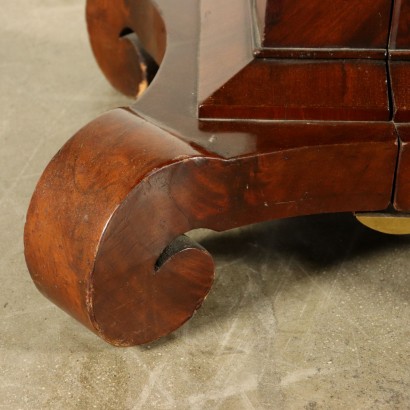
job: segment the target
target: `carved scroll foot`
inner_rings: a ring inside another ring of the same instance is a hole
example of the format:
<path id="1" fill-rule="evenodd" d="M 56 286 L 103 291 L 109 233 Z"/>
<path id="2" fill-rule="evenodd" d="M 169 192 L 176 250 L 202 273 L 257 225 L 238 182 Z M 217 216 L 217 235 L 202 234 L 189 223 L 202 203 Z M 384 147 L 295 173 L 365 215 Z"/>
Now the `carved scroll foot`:
<path id="1" fill-rule="evenodd" d="M 195 157 L 199 154 L 188 145 L 125 110 L 115 110 L 97 119 L 84 128 L 63 147 L 47 167 L 32 198 L 25 230 L 25 255 L 33 280 L 41 292 L 105 340 L 115 345 L 126 346 L 150 342 L 173 331 L 190 318 L 203 301 L 213 282 L 214 268 L 211 256 L 200 246 L 182 234 L 192 229 L 193 225 L 180 210 L 170 192 L 174 170 L 189 158 Z"/>
<path id="2" fill-rule="evenodd" d="M 134 97 L 142 93 L 153 78 L 164 56 L 166 40 L 164 23 L 157 10 L 149 0 L 118 1 L 104 0 L 87 0 L 87 23 L 91 45 L 96 59 L 102 71 L 113 86 L 123 94 Z"/>
<path id="3" fill-rule="evenodd" d="M 394 141 L 368 142 L 317 145 L 315 138 L 313 145 L 278 147 L 263 155 L 255 154 L 227 159 L 189 143 L 126 110 L 117 109 L 94 120 L 69 141 L 58 153 L 44 172 L 33 196 L 28 214 L 25 235 L 26 260 L 33 279 L 40 291 L 108 342 L 124 346 L 150 342 L 173 331 L 189 319 L 205 298 L 212 284 L 214 271 L 211 257 L 205 250 L 182 235 L 190 230 L 202 227 L 220 231 L 253 223 L 285 217 L 323 212 L 337 212 L 364 209 L 372 210 L 385 208 L 389 200 L 389 187 L 394 168 L 389 165 L 384 176 L 377 180 L 378 193 L 372 174 L 383 163 L 391 164 L 395 154 Z M 360 172 L 364 167 L 368 172 Z"/>

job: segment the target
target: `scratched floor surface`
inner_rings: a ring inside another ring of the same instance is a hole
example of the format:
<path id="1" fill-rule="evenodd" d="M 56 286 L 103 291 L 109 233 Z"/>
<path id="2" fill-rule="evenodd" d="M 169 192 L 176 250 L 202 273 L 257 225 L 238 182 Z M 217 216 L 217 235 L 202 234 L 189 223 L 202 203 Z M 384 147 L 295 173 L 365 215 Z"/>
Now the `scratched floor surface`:
<path id="1" fill-rule="evenodd" d="M 35 184 L 46 164 L 69 136 L 101 112 L 130 102 L 110 88 L 96 67 L 87 43 L 82 0 L 6 0 L 2 3 L 0 20 L 0 408 L 11 409 L 311 409 L 410 409 L 410 239 L 379 235 L 359 226 L 350 215 L 317 216 L 272 222 L 221 234 L 204 231 L 192 233 L 215 257 L 218 269 L 216 283 L 204 306 L 189 323 L 169 337 L 150 346 L 120 349 L 105 344 L 41 296 L 33 286 L 24 263 L 22 237 L 25 214 Z"/>

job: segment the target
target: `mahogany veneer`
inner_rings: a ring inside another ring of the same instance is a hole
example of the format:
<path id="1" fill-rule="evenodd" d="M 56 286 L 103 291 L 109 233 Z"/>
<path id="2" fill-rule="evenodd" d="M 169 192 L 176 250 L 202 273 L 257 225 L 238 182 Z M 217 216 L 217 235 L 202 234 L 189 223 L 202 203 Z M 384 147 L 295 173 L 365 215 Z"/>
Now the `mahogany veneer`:
<path id="1" fill-rule="evenodd" d="M 112 85 L 129 96 L 139 94 L 153 81 L 132 107 L 110 111 L 91 122 L 66 143 L 49 164 L 39 182 L 29 208 L 25 232 L 25 255 L 32 278 L 41 292 L 106 341 L 121 346 L 147 343 L 171 332 L 189 319 L 201 304 L 212 286 L 214 270 L 211 254 L 183 234 L 200 226 L 220 231 L 270 219 L 327 212 L 383 211 L 393 205 L 399 210 L 410 210 L 410 156 L 407 148 L 410 125 L 395 122 L 407 121 L 409 101 L 406 19 L 409 15 L 407 4 L 396 2 L 393 14 L 390 0 L 328 2 L 312 0 L 251 1 L 247 0 L 158 1 L 158 11 L 149 0 L 87 0 L 87 18 L 91 42 L 98 63 Z"/>
<path id="2" fill-rule="evenodd" d="M 256 0 L 256 12 L 259 41 L 262 47 L 267 48 L 281 47 L 296 48 L 331 48 L 376 49 L 385 50 L 387 46 L 391 9 L 391 0 L 334 0 L 330 1 L 318 0 L 301 1 L 297 0 Z"/>

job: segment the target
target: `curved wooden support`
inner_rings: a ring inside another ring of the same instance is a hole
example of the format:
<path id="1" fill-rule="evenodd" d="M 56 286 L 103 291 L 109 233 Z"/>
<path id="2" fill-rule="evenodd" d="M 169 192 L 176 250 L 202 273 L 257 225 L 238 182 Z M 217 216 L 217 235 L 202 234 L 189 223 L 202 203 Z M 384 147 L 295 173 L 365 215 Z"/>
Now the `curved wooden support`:
<path id="1" fill-rule="evenodd" d="M 184 233 L 199 227 L 221 230 L 275 218 L 320 212 L 330 212 L 386 206 L 386 197 L 382 192 L 390 183 L 388 175 L 383 181 L 378 181 L 381 191 L 376 193 L 370 177 L 379 165 L 379 158 L 394 154 L 393 146 L 358 144 L 335 144 L 295 149 L 280 148 L 268 154 L 227 159 L 198 149 L 127 111 L 119 109 L 106 114 L 90 123 L 67 143 L 51 162 L 40 180 L 30 206 L 25 233 L 26 259 L 34 281 L 44 294 L 107 341 L 116 345 L 131 345 L 149 342 L 169 333 L 189 319 L 202 302 L 209 290 L 213 279 L 213 264 L 210 255 L 199 246 L 180 236 Z M 357 161 L 358 157 L 369 158 L 365 165 Z M 352 189 L 345 183 L 353 179 L 355 183 Z"/>
<path id="2" fill-rule="evenodd" d="M 213 259 L 202 247 L 183 235 L 190 230 L 202 227 L 219 231 L 276 218 L 329 212 L 385 210 L 390 204 L 398 151 L 395 125 L 388 122 L 228 121 L 198 120 L 197 111 L 202 81 L 208 82 L 205 88 L 223 85 L 226 77 L 247 59 L 249 52 L 245 41 L 240 52 L 226 44 L 213 48 L 213 24 L 199 36 L 198 3 L 191 0 L 179 0 L 178 5 L 166 0 L 160 2 L 162 16 L 167 23 L 168 52 L 156 81 L 138 102 L 128 109 L 116 109 L 94 120 L 69 140 L 53 159 L 40 179 L 30 205 L 25 231 L 25 253 L 28 266 L 34 281 L 41 292 L 105 340 L 115 345 L 125 346 L 149 342 L 169 333 L 180 326 L 194 314 L 210 290 L 214 274 Z M 142 81 L 141 61 L 129 41 L 121 39 L 120 35 L 136 34 L 144 50 L 159 64 L 165 55 L 164 22 L 149 0 L 119 1 L 87 0 L 87 15 L 92 46 L 98 62 L 112 84 L 126 94 L 135 94 Z M 225 48 L 227 53 L 222 70 L 198 70 L 197 61 L 219 61 Z M 237 18 L 240 23 L 249 11 L 247 0 L 228 0 L 233 10 L 241 4 Z M 206 8 L 214 5 L 223 20 L 225 16 L 214 1 L 204 3 Z M 205 23 L 215 14 L 204 11 Z M 202 54 L 198 52 L 202 40 Z"/>
<path id="3" fill-rule="evenodd" d="M 166 36 L 164 23 L 156 7 L 148 0 L 135 0 L 131 1 L 121 0 L 88 0 L 86 15 L 90 41 L 96 59 L 102 71 L 113 86 L 118 90 L 126 95 L 135 96 L 141 93 L 152 79 L 156 72 L 155 65 L 160 65 L 165 52 Z"/>

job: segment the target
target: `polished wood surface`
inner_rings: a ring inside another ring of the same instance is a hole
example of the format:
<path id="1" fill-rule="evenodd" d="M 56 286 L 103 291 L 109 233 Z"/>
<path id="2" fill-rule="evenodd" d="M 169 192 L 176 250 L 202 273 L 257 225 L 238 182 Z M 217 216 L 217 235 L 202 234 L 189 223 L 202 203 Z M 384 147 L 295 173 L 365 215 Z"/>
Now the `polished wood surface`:
<path id="1" fill-rule="evenodd" d="M 392 18 L 389 48 L 390 54 L 393 59 L 409 59 L 410 55 L 410 27 L 409 23 L 410 9 L 410 2 L 406 0 L 396 0 L 394 3 L 394 8 Z"/>
<path id="2" fill-rule="evenodd" d="M 400 141 L 400 146 L 398 163 L 397 168 L 394 201 L 394 206 L 396 210 L 408 213 L 410 213 L 410 137 L 410 124 L 398 124 L 397 129 Z"/>
<path id="3" fill-rule="evenodd" d="M 330 93 L 324 83 L 301 82 L 298 87 L 289 80 L 289 86 L 299 103 L 308 97 L 308 90 L 320 102 L 326 92 L 330 102 L 343 97 L 348 102 L 354 121 L 294 121 L 262 120 L 246 107 L 246 97 L 256 92 L 254 78 L 235 84 L 233 98 L 240 98 L 238 106 L 246 114 L 241 118 L 218 118 L 218 111 L 207 119 L 198 117 L 198 108 L 204 97 L 225 87 L 244 65 L 255 64 L 252 43 L 246 40 L 244 25 L 238 38 L 230 29 L 213 48 L 211 40 L 220 29 L 216 23 L 225 17 L 222 3 L 205 17 L 202 11 L 219 4 L 213 0 L 199 4 L 190 0 L 158 1 L 158 11 L 152 11 L 152 3 L 135 1 L 141 6 L 134 9 L 133 2 L 124 0 L 115 4 L 102 0 L 88 0 L 90 34 L 96 57 L 110 81 L 125 93 L 134 93 L 144 79 L 133 77 L 134 67 L 140 67 L 143 48 L 161 67 L 150 86 L 130 108 L 113 110 L 92 121 L 67 142 L 50 163 L 40 179 L 30 205 L 25 231 L 25 255 L 33 280 L 42 293 L 105 340 L 115 345 L 125 346 L 150 342 L 178 328 L 196 312 L 211 288 L 214 272 L 211 254 L 183 234 L 199 227 L 220 231 L 270 219 L 329 212 L 382 211 L 391 206 L 393 194 L 397 209 L 410 197 L 406 186 L 409 173 L 405 147 L 406 135 L 389 117 L 388 95 L 370 70 L 363 69 L 369 89 L 355 95 L 344 71 L 346 89 Z M 104 53 L 100 23 L 111 40 L 110 47 L 129 50 L 111 58 Z M 242 1 L 237 0 L 231 11 L 233 21 L 251 21 Z M 387 79 L 387 60 L 366 60 L 383 71 L 385 88 Z M 333 62 L 329 65 L 366 67 L 364 61 Z M 365 121 L 361 116 L 375 107 L 378 121 Z M 129 29 L 141 39 L 127 49 Z M 270 90 L 259 71 L 259 89 Z M 144 10 L 151 10 L 147 25 L 141 15 Z M 395 188 L 395 177 L 400 140 L 400 159 Z M 292 97 L 290 91 L 277 105 L 284 104 Z M 272 75 L 268 82 L 271 86 L 280 78 Z M 364 108 L 355 117 L 353 105 Z M 232 101 L 226 100 L 226 108 L 232 110 Z M 359 87 L 364 82 L 352 75 Z M 313 64 L 308 62 L 305 67 L 310 71 Z M 110 16 L 119 16 L 114 24 Z M 301 104 L 299 114 L 306 108 Z"/>
<path id="4" fill-rule="evenodd" d="M 311 213 L 383 209 L 389 204 L 396 152 L 394 129 L 379 136 L 366 135 L 353 142 L 351 135 L 332 144 L 324 137 L 322 146 L 315 132 L 301 145 L 295 142 L 289 147 L 279 145 L 270 153 L 225 159 L 213 153 L 200 150 L 125 110 L 116 110 L 101 117 L 84 128 L 63 147 L 45 171 L 30 205 L 25 237 L 27 262 L 36 285 L 48 297 L 106 340 L 117 345 L 139 344 L 151 341 L 177 328 L 195 312 L 208 292 L 213 278 L 212 258 L 195 244 L 174 254 L 170 245 L 184 233 L 199 227 L 224 230 L 260 221 Z M 216 123 L 213 132 L 223 136 Z M 286 128 L 282 132 L 289 138 Z"/>
<path id="5" fill-rule="evenodd" d="M 291 60 L 273 60 L 257 59 L 247 66 L 199 105 L 199 117 L 205 118 L 259 119 L 274 120 L 321 120 L 344 121 L 388 121 L 390 116 L 387 83 L 386 64 L 382 61 L 363 61 L 353 60 L 349 61 Z M 242 84 L 248 84 L 247 93 L 243 92 Z"/>
<path id="6" fill-rule="evenodd" d="M 410 70 L 410 27 L 409 23 L 410 15 L 410 2 L 403 0 L 399 0 L 395 2 L 395 8 L 393 17 L 389 51 L 391 61 L 389 62 L 393 102 L 394 100 L 394 120 L 399 123 L 397 127 L 400 140 L 400 149 L 397 170 L 394 203 L 395 208 L 403 212 L 410 212 L 410 155 L 409 151 L 410 135 L 410 84 L 409 80 Z"/>
<path id="7" fill-rule="evenodd" d="M 392 0 L 311 0 L 307 1 L 293 0 L 279 0 L 275 1 L 263 0 L 257 0 L 255 4 L 261 45 L 267 47 L 339 48 L 386 49 L 388 40 L 391 8 Z"/>
<path id="8" fill-rule="evenodd" d="M 222 7 L 220 1 L 209 0 L 200 4 L 201 28 L 199 50 L 199 83 L 198 114 L 200 118 L 237 119 L 358 121 L 388 121 L 390 117 L 386 62 L 387 32 L 383 50 L 378 59 L 367 58 L 342 60 L 333 58 L 329 59 L 312 59 L 318 51 L 306 49 L 302 55 L 295 49 L 291 49 L 290 58 L 261 58 L 260 50 L 255 52 L 250 33 L 252 29 L 252 19 L 249 13 L 249 0 L 224 0 Z M 232 8 L 238 12 L 226 24 L 226 16 Z M 218 40 L 224 38 L 224 43 Z"/>
<path id="9" fill-rule="evenodd" d="M 393 116 L 396 123 L 403 123 L 410 122 L 410 62 L 394 60 L 390 62 L 391 93 L 392 95 L 394 109 Z"/>
<path id="10" fill-rule="evenodd" d="M 165 52 L 166 38 L 164 23 L 156 8 L 150 0 L 117 1 L 107 0 L 89 0 L 87 4 L 87 22 L 91 44 L 96 60 L 106 77 L 116 89 L 129 96 L 135 96 L 146 87 L 149 62 L 145 58 L 147 52 L 157 64 L 161 63 Z"/>

